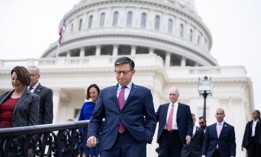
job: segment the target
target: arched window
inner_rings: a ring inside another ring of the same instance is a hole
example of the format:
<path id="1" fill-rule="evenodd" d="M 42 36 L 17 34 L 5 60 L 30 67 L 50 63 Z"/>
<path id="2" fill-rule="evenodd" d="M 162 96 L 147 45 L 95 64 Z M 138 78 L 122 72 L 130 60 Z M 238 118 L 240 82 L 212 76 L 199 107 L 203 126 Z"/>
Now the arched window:
<path id="1" fill-rule="evenodd" d="M 127 25 L 129 28 L 132 24 L 132 18 L 133 14 L 130 10 L 127 15 Z"/>
<path id="2" fill-rule="evenodd" d="M 92 28 L 93 19 L 93 15 L 92 14 L 89 18 L 88 28 L 90 28 L 88 29 Z"/>
<path id="3" fill-rule="evenodd" d="M 193 31 L 194 30 L 190 29 L 190 37 L 189 38 L 191 43 L 193 40 Z"/>
<path id="4" fill-rule="evenodd" d="M 146 23 L 147 15 L 146 13 L 142 13 L 141 18 L 141 28 L 145 28 L 146 27 Z"/>
<path id="5" fill-rule="evenodd" d="M 159 30 L 160 26 L 160 16 L 158 15 L 156 15 L 155 20 L 155 30 Z"/>
<path id="6" fill-rule="evenodd" d="M 174 20 L 170 19 L 168 21 L 168 32 L 171 33 L 172 33 L 173 25 L 173 21 Z"/>
<path id="7" fill-rule="evenodd" d="M 180 29 L 179 33 L 180 31 L 179 36 L 182 37 L 184 36 L 184 25 L 182 24 L 180 24 Z"/>
<path id="8" fill-rule="evenodd" d="M 117 26 L 118 24 L 118 13 L 119 15 L 118 11 L 115 11 L 113 14 L 113 26 Z"/>
<path id="9" fill-rule="evenodd" d="M 105 19 L 105 13 L 102 13 L 100 16 L 100 27 L 104 27 Z"/>
<path id="10" fill-rule="evenodd" d="M 82 27 L 82 19 L 80 19 L 79 22 L 78 30 L 80 31 Z"/>

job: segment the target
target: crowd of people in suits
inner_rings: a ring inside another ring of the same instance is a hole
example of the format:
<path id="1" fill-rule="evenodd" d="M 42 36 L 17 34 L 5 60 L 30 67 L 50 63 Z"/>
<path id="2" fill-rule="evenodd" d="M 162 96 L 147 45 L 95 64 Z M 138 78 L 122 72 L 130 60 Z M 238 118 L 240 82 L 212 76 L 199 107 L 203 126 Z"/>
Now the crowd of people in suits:
<path id="1" fill-rule="evenodd" d="M 191 111 L 189 105 L 179 102 L 179 89 L 175 87 L 170 88 L 169 93 L 169 102 L 159 106 L 156 112 L 155 111 L 151 90 L 143 86 L 137 85 L 132 82 L 132 78 L 135 73 L 135 64 L 133 60 L 127 57 L 120 57 L 114 63 L 114 68 L 117 84 L 100 90 L 97 84 L 91 84 L 87 90 L 86 101 L 83 105 L 78 120 L 90 120 L 87 136 L 85 143 L 90 148 L 95 148 L 99 143 L 99 150 L 96 150 L 101 157 L 147 157 L 146 146 L 152 142 L 157 123 L 158 123 L 158 131 L 156 140 L 159 145 L 157 151 L 159 157 L 235 157 L 236 153 L 235 130 L 233 126 L 224 121 L 225 115 L 225 111 L 221 108 L 217 108 L 215 115 L 217 122 L 207 126 L 207 122 L 205 117 L 199 117 L 199 127 L 196 126 L 196 116 Z M 40 72 L 39 67 L 33 66 L 26 68 L 22 66 L 17 66 L 11 70 L 11 77 L 13 89 L 0 95 L 0 128 L 52 123 L 53 115 L 53 102 L 52 98 L 53 94 L 52 90 L 39 84 Z M 242 144 L 242 151 L 246 149 L 247 157 L 261 157 L 261 134 L 260 112 L 256 109 L 252 114 L 253 119 L 247 123 Z M 84 151 L 84 156 L 90 155 L 86 148 Z M 0 140 L 3 148 L 5 143 Z"/>
<path id="2" fill-rule="evenodd" d="M 233 126 L 229 124 L 224 121 L 225 112 L 222 108 L 218 108 L 215 115 L 217 120 L 217 122 L 211 125 L 206 126 L 206 121 L 205 117 L 200 117 L 199 120 L 200 128 L 195 125 L 196 119 L 195 114 L 191 114 L 190 108 L 188 105 L 180 103 L 178 100 L 179 96 L 179 92 L 177 88 L 172 88 L 169 93 L 169 98 L 170 102 L 165 104 L 160 105 L 156 113 L 156 117 L 159 124 L 157 140 L 159 147 L 157 151 L 159 157 L 236 157 L 235 131 Z M 170 128 L 168 127 L 170 121 Z"/>

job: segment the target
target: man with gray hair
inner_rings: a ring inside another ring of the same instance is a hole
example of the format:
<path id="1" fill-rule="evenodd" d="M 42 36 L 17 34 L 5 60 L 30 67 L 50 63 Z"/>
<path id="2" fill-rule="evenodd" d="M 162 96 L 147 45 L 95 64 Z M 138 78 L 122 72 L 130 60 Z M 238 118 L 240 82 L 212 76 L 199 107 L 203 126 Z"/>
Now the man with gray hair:
<path id="1" fill-rule="evenodd" d="M 40 71 L 38 67 L 36 66 L 30 66 L 26 69 L 29 71 L 31 77 L 30 84 L 28 87 L 28 90 L 36 94 L 40 97 L 39 112 L 39 120 L 38 124 L 49 124 L 53 122 L 53 93 L 52 89 L 46 87 L 40 84 L 39 80 L 40 76 Z"/>
<path id="2" fill-rule="evenodd" d="M 157 141 L 159 144 L 159 157 L 180 157 L 183 145 L 186 145 L 190 143 L 192 135 L 193 128 L 193 124 L 192 119 L 190 108 L 188 105 L 181 103 L 178 100 L 179 96 L 179 92 L 178 88 L 174 87 L 170 89 L 169 94 L 169 102 L 161 105 L 159 107 L 156 114 L 157 121 L 159 122 L 159 127 L 158 132 Z"/>

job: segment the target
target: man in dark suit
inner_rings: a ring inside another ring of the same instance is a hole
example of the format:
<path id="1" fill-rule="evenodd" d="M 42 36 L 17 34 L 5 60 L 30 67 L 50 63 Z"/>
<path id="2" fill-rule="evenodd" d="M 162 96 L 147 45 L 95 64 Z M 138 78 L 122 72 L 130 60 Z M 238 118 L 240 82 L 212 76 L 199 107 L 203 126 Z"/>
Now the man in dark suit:
<path id="1" fill-rule="evenodd" d="M 39 82 L 40 75 L 40 71 L 38 67 L 36 66 L 29 66 L 27 69 L 29 72 L 31 76 L 30 86 L 28 86 L 28 90 L 36 94 L 40 97 L 39 116 L 39 120 L 38 124 L 48 124 L 52 123 L 53 119 L 53 92 L 51 89 L 41 85 Z"/>
<path id="2" fill-rule="evenodd" d="M 134 74 L 135 74 L 134 61 L 127 57 L 121 57 L 116 60 L 114 64 L 116 77 L 118 84 L 101 90 L 88 128 L 87 142 L 87 146 L 91 148 L 97 146 L 95 145 L 99 142 L 101 157 L 146 157 L 146 144 L 152 142 L 152 140 L 156 126 L 156 119 L 153 101 L 151 91 L 145 87 L 136 85 L 131 81 Z M 105 122 L 103 123 L 103 127 L 100 134 L 100 130 L 103 118 L 105 118 Z M 100 135 L 99 141 L 97 140 Z"/>
<path id="3" fill-rule="evenodd" d="M 193 125 L 190 108 L 189 106 L 178 102 L 179 94 L 179 93 L 178 89 L 174 87 L 175 88 L 171 88 L 169 94 L 169 98 L 170 102 L 165 104 L 160 105 L 158 109 L 156 114 L 157 120 L 159 123 L 157 141 L 159 144 L 159 157 L 180 157 L 183 145 L 189 144 L 191 140 L 192 135 Z"/>
<path id="4" fill-rule="evenodd" d="M 196 118 L 195 114 L 192 113 L 193 127 L 193 133 L 191 141 L 188 145 L 184 146 L 182 150 L 181 157 L 200 157 L 201 155 L 202 148 L 204 139 L 204 130 L 200 128 L 195 125 L 196 123 Z"/>
<path id="5" fill-rule="evenodd" d="M 260 151 L 260 146 L 258 141 L 260 136 L 260 111 L 258 110 L 254 110 L 252 113 L 252 117 L 253 119 L 246 124 L 245 130 L 241 147 L 242 151 L 245 149 L 247 150 L 247 153 L 248 157 L 259 157 L 261 156 Z"/>
<path id="6" fill-rule="evenodd" d="M 219 107 L 216 111 L 216 115 L 217 123 L 215 123 L 207 127 L 206 129 L 202 151 L 202 157 L 235 157 L 236 155 L 236 151 L 235 134 L 234 127 L 228 123 L 224 122 L 225 113 L 223 109 Z"/>

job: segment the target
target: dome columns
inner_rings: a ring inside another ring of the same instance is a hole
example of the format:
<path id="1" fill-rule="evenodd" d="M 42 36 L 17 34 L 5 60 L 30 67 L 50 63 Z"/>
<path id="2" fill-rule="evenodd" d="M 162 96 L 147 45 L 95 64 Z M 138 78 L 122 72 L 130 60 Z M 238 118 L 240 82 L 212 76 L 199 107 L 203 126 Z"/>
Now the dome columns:
<path id="1" fill-rule="evenodd" d="M 165 67 L 170 67 L 171 59 L 171 53 L 170 52 L 166 52 L 165 61 Z"/>
<path id="2" fill-rule="evenodd" d="M 71 57 L 71 51 L 69 51 L 66 53 L 66 57 L 69 57 L 67 58 Z"/>
<path id="3" fill-rule="evenodd" d="M 126 44 L 122 45 L 117 44 L 109 45 L 97 44 L 99 45 L 91 46 L 84 46 L 77 49 L 72 49 L 65 52 L 61 52 L 58 56 L 64 56 L 68 58 L 73 57 L 79 57 L 81 58 L 89 56 L 96 56 L 111 55 L 115 57 L 119 55 L 129 55 L 134 56 L 138 54 L 146 54 L 151 55 L 155 54 L 161 57 L 163 61 L 163 63 L 165 67 L 179 66 L 185 67 L 186 66 L 200 66 L 202 65 L 196 62 L 192 59 L 187 58 L 186 56 L 182 56 L 177 54 L 174 52 L 161 49 L 157 49 L 150 47 L 146 47 L 134 45 L 130 45 Z"/>
<path id="4" fill-rule="evenodd" d="M 186 58 L 183 56 L 181 59 L 181 65 L 182 67 L 186 66 Z"/>
<path id="5" fill-rule="evenodd" d="M 81 49 L 80 47 L 80 57 L 84 57 L 85 55 L 85 51 L 83 46 Z"/>
<path id="6" fill-rule="evenodd" d="M 153 48 L 149 48 L 149 54 L 154 54 L 154 49 Z"/>
<path id="7" fill-rule="evenodd" d="M 132 45 L 131 48 L 131 55 L 135 55 L 136 53 L 136 45 Z"/>
<path id="8" fill-rule="evenodd" d="M 113 56 L 117 56 L 118 55 L 118 51 L 119 45 L 113 45 Z"/>
<path id="9" fill-rule="evenodd" d="M 97 45 L 96 47 L 96 51 L 95 55 L 98 56 L 102 55 L 101 54 L 101 45 Z"/>

